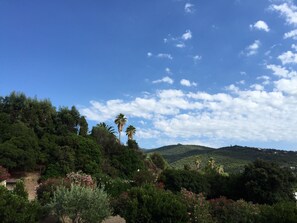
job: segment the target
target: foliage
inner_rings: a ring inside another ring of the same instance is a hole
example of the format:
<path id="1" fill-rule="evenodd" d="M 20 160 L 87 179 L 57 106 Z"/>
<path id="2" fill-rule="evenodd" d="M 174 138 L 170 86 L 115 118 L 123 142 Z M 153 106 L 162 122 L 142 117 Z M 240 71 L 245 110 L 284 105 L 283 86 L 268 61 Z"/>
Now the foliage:
<path id="1" fill-rule="evenodd" d="M 26 199 L 12 192 L 7 190 L 5 187 L 0 186 L 0 218 L 2 223 L 13 223 L 17 222 L 19 223 L 38 222 L 39 217 L 38 212 L 39 214 L 40 209 L 39 205 L 35 202 L 30 202 Z"/>
<path id="2" fill-rule="evenodd" d="M 120 113 L 121 114 L 117 115 L 116 120 L 115 118 L 114 122 L 117 126 L 118 127 L 119 139 L 120 144 L 121 142 L 121 133 L 124 125 L 126 124 L 127 120 L 127 119 L 124 114 Z"/>
<path id="3" fill-rule="evenodd" d="M 260 209 L 261 210 L 261 214 L 260 218 L 257 222 L 264 223 L 268 222 L 271 223 L 296 223 L 297 221 L 297 212 L 296 203 L 294 202 L 281 202 L 275 204 L 271 206 L 267 205 L 262 205 Z"/>
<path id="4" fill-rule="evenodd" d="M 67 174 L 66 176 L 66 180 L 67 180 L 72 184 L 74 184 L 80 186 L 89 187 L 93 188 L 95 186 L 95 182 L 93 180 L 91 176 L 86 174 L 81 171 L 77 171 L 79 172 L 72 172 Z"/>
<path id="5" fill-rule="evenodd" d="M 249 203 L 243 200 L 234 201 L 229 199 L 224 198 L 226 197 L 223 197 L 219 198 L 210 200 L 211 209 L 211 213 L 216 222 L 221 223 L 229 222 L 232 223 L 245 223 L 256 222 L 259 217 L 260 211 L 258 206 L 251 203 Z"/>
<path id="6" fill-rule="evenodd" d="M 208 202 L 206 200 L 202 193 L 198 194 L 196 194 L 183 188 L 182 188 L 181 192 L 181 196 L 184 202 L 186 203 L 187 207 L 187 212 L 189 216 L 189 222 L 194 223 L 210 223 L 214 222 L 210 213 L 210 206 Z"/>
<path id="7" fill-rule="evenodd" d="M 145 168 L 144 161 L 144 156 L 142 152 L 141 151 L 128 149 L 126 147 L 122 146 L 117 155 L 113 156 L 111 161 L 113 166 L 119 170 L 120 171 L 119 173 L 121 177 L 129 177 L 127 178 L 133 177 L 136 171 L 141 170 Z"/>
<path id="8" fill-rule="evenodd" d="M 207 194 L 209 190 L 209 185 L 205 177 L 201 174 L 195 171 L 181 170 L 170 170 L 168 169 L 163 171 L 160 177 L 160 181 L 161 181 L 165 184 L 165 189 L 168 189 L 172 191 L 177 192 L 184 188 L 195 193 L 199 193 L 203 192 L 203 193 Z"/>
<path id="9" fill-rule="evenodd" d="M 256 160 L 255 162 L 247 166 L 246 167 L 244 172 L 242 175 L 240 183 L 241 183 L 243 191 L 243 196 L 246 200 L 251 201 L 262 204 L 264 203 L 271 204 L 276 203 L 282 201 L 293 201 L 295 200 L 293 195 L 294 189 L 297 179 L 290 170 L 280 167 L 276 164 L 260 160 Z"/>
<path id="10" fill-rule="evenodd" d="M 28 194 L 26 190 L 25 189 L 24 182 L 22 180 L 18 180 L 16 183 L 16 185 L 13 191 L 13 193 L 20 197 L 25 198 L 23 199 L 28 199 Z"/>
<path id="11" fill-rule="evenodd" d="M 150 156 L 150 158 L 154 164 L 155 164 L 157 168 L 164 170 L 166 166 L 166 162 L 162 156 L 163 155 L 161 155 L 158 153 L 152 153 Z"/>
<path id="12" fill-rule="evenodd" d="M 73 222 L 100 222 L 107 217 L 111 215 L 111 210 L 109 206 L 109 200 L 107 194 L 102 190 L 104 189 L 86 187 L 73 184 L 69 189 L 64 187 L 60 187 L 54 192 L 54 196 L 51 200 L 48 206 L 53 212 L 56 216 L 57 215 L 64 223 L 68 217 Z"/>
<path id="13" fill-rule="evenodd" d="M 136 223 L 148 222 L 149 223 L 161 223 L 180 222 L 178 223 L 188 222 L 188 219 L 186 205 L 181 202 L 177 195 L 172 194 L 172 193 L 157 189 L 155 187 L 146 185 L 148 186 L 132 188 L 127 194 L 122 195 L 114 206 L 115 212 L 125 218 L 127 222 Z"/>
<path id="14" fill-rule="evenodd" d="M 146 170 L 140 170 L 136 172 L 135 171 L 133 178 L 132 177 L 133 181 L 133 185 L 136 186 L 141 186 L 147 184 L 152 184 L 154 183 L 156 178 L 154 174 L 153 175 L 152 171 Z"/>
<path id="15" fill-rule="evenodd" d="M 37 195 L 38 202 L 42 205 L 45 205 L 53 198 L 54 194 L 54 193 L 58 187 L 64 185 L 65 187 L 65 183 L 62 178 L 51 178 L 39 184 L 36 191 Z"/>
<path id="16" fill-rule="evenodd" d="M 217 149 L 195 145 L 183 145 L 179 144 L 177 145 L 173 145 L 161 147 L 157 149 L 152 150 L 148 150 L 147 153 L 157 152 L 162 155 L 167 162 L 175 168 L 182 169 L 185 164 L 190 164 L 192 169 L 196 168 L 195 162 L 198 155 L 201 161 L 200 169 L 205 167 L 210 157 L 212 157 L 219 163 L 224 166 L 225 171 L 229 173 L 240 173 L 244 171 L 245 165 L 252 162 L 258 158 L 264 160 L 278 163 L 280 166 L 291 167 L 295 168 L 297 171 L 297 161 L 296 157 L 297 153 L 296 151 L 286 151 L 271 149 L 262 149 L 249 147 L 235 146 L 225 147 Z"/>
<path id="17" fill-rule="evenodd" d="M 6 168 L 5 168 L 1 166 L 0 167 L 0 182 L 5 180 L 9 178 L 10 176 L 10 175 Z"/>
<path id="18" fill-rule="evenodd" d="M 134 126 L 130 125 L 126 128 L 126 132 L 125 130 L 127 137 L 128 135 L 128 140 L 133 140 L 133 136 L 134 136 L 136 132 L 136 128 Z"/>

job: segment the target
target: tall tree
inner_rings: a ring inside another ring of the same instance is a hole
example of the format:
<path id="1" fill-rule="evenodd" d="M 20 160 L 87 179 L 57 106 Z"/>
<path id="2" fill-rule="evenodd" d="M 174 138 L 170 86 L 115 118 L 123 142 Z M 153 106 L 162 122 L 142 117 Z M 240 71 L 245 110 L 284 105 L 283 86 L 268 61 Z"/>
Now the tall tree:
<path id="1" fill-rule="evenodd" d="M 126 130 L 126 135 L 128 136 L 128 140 L 133 140 L 133 136 L 136 132 L 136 128 L 134 127 L 135 126 L 129 125 Z"/>
<path id="2" fill-rule="evenodd" d="M 126 124 L 127 120 L 127 119 L 124 114 L 120 113 L 116 118 L 115 121 L 114 121 L 118 128 L 119 136 L 119 141 L 121 144 L 121 133 L 123 129 L 123 126 Z"/>

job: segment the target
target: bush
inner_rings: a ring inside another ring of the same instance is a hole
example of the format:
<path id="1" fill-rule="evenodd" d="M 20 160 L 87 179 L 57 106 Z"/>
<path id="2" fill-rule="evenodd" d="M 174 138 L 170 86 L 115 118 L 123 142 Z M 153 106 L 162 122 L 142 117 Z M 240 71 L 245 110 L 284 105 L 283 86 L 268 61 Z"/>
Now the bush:
<path id="1" fill-rule="evenodd" d="M 39 218 L 40 207 L 39 206 L 36 202 L 30 202 L 26 199 L 10 191 L 9 191 L 4 187 L 0 187 L 0 215 L 1 223 L 26 223 L 30 222 L 31 223 L 38 222 Z"/>
<path id="2" fill-rule="evenodd" d="M 164 171 L 163 171 L 160 177 L 160 181 L 164 183 L 165 189 L 168 189 L 174 192 L 178 192 L 183 188 L 198 194 L 199 193 L 203 193 L 207 194 L 209 190 L 209 185 L 207 181 L 205 176 L 199 173 L 194 171 L 180 170 L 166 170 Z"/>
<path id="3" fill-rule="evenodd" d="M 16 186 L 14 190 L 13 191 L 14 193 L 20 197 L 25 198 L 23 199 L 28 199 L 28 194 L 25 189 L 24 184 L 25 183 L 21 180 L 19 180 L 16 182 Z"/>
<path id="4" fill-rule="evenodd" d="M 296 223 L 297 221 L 297 211 L 296 204 L 293 202 L 280 202 L 282 203 L 278 203 L 271 206 L 267 205 L 262 205 L 260 209 L 261 210 L 261 214 L 260 218 L 258 222 L 263 223 L 269 222 L 270 223 Z"/>
<path id="5" fill-rule="evenodd" d="M 106 192 L 101 189 L 97 188 L 91 189 L 93 188 L 75 185 L 73 184 L 70 189 L 64 187 L 60 187 L 54 192 L 54 196 L 48 205 L 49 209 L 64 222 L 68 218 L 77 223 L 82 222 L 100 222 L 107 217 L 111 215 L 111 210 L 109 206 L 109 200 Z"/>
<path id="6" fill-rule="evenodd" d="M 224 222 L 233 223 L 244 223 L 257 222 L 258 217 L 259 219 L 260 211 L 258 205 L 254 205 L 243 200 L 234 201 L 221 196 L 221 198 L 213 199 L 209 201 L 211 206 L 211 213 L 216 222 L 221 223 L 226 223 Z"/>
<path id="7" fill-rule="evenodd" d="M 180 222 L 178 223 L 188 222 L 187 210 L 186 205 L 182 203 L 178 196 L 166 191 L 161 190 L 149 185 L 142 187 L 136 187 L 131 189 L 128 193 L 124 193 L 118 200 L 115 204 L 115 210 L 117 214 L 119 214 L 125 218 L 127 222 L 136 223 L 146 222 L 153 223 L 165 223 Z"/>
<path id="8" fill-rule="evenodd" d="M 61 178 L 52 178 L 48 179 L 42 183 L 40 183 L 37 189 L 37 196 L 38 200 L 41 205 L 45 205 L 51 200 L 54 195 L 54 193 L 56 190 L 58 186 L 62 186 L 63 184 L 63 179 Z"/>
<path id="9" fill-rule="evenodd" d="M 203 223 L 212 223 L 214 222 L 210 213 L 210 206 L 208 202 L 206 200 L 202 193 L 198 194 L 198 195 L 194 193 L 183 188 L 181 191 L 181 196 L 184 202 L 186 203 L 187 207 L 187 212 L 189 215 L 189 222 L 194 223 L 198 223 L 196 222 Z"/>

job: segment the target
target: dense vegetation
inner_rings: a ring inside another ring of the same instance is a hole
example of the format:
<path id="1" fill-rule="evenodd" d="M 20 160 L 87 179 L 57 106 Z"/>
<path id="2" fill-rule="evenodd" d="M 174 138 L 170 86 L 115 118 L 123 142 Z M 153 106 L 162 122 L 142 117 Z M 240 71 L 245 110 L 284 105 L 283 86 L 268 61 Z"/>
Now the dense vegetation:
<path id="1" fill-rule="evenodd" d="M 194 145 L 183 145 L 180 144 L 176 145 L 165 146 L 152 150 L 145 151 L 148 153 L 156 152 L 160 154 L 174 167 L 179 169 L 183 169 L 186 164 L 190 165 L 191 169 L 195 167 L 195 162 L 198 157 L 201 161 L 201 166 L 206 165 L 207 161 L 212 157 L 219 163 L 224 166 L 224 168 L 227 172 L 231 173 L 243 171 L 245 166 L 250 163 L 257 159 L 260 159 L 277 163 L 284 167 L 288 167 L 292 169 L 297 171 L 297 152 L 291 151 L 287 151 L 272 149 L 253 148 L 251 147 L 234 146 L 224 147 L 217 149 L 202 146 Z"/>
<path id="2" fill-rule="evenodd" d="M 170 163 L 187 154 L 195 155 L 195 159 L 180 169 L 173 169 L 159 153 L 143 154 L 133 137 L 136 131 L 135 127 L 130 125 L 126 128 L 127 144 L 123 144 L 124 138 L 122 134 L 128 121 L 123 113 L 114 118 L 119 137 L 115 136 L 115 128 L 104 123 L 99 123 L 89 131 L 85 117 L 81 116 L 74 106 L 70 108 L 64 107 L 57 109 L 51 105 L 50 101 L 28 98 L 23 94 L 13 93 L 8 96 L 0 98 L 0 182 L 19 171 L 40 171 L 42 176 L 37 191 L 37 200 L 30 202 L 21 180 L 12 192 L 0 185 L 0 216 L 1 222 L 100 222 L 106 217 L 119 214 L 128 222 L 164 222 L 207 222 L 211 223 L 230 222 L 297 222 L 297 211 L 293 194 L 296 190 L 297 179 L 294 172 L 280 163 L 270 162 L 258 159 L 257 151 L 251 151 L 250 155 L 244 148 L 238 147 L 221 149 L 217 154 L 232 150 L 236 151 L 232 157 L 239 160 L 243 159 L 241 155 L 252 157 L 246 163 L 241 172 L 227 173 L 216 156 L 210 157 L 216 153 L 212 148 L 192 146 L 190 150 L 183 148 L 174 148 L 176 152 L 169 160 L 171 147 L 160 150 Z"/>

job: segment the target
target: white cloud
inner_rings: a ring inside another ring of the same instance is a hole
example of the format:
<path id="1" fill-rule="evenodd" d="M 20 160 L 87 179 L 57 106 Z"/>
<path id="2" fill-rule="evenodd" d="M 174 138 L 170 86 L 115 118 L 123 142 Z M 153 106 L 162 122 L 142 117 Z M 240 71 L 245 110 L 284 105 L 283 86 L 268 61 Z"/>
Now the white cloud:
<path id="1" fill-rule="evenodd" d="M 275 83 L 277 90 L 284 92 L 290 95 L 297 95 L 297 77 L 294 77 L 290 79 L 281 79 L 275 82 Z"/>
<path id="2" fill-rule="evenodd" d="M 194 13 L 195 9 L 194 10 L 194 5 L 190 3 L 186 3 L 184 7 L 185 12 L 188 13 Z"/>
<path id="3" fill-rule="evenodd" d="M 246 54 L 247 56 L 251 56 L 257 54 L 258 52 L 259 47 L 260 49 L 261 42 L 259 40 L 255 40 L 254 43 L 253 43 L 246 48 Z"/>
<path id="4" fill-rule="evenodd" d="M 250 26 L 251 29 L 264 30 L 262 31 L 268 32 L 270 31 L 269 27 L 266 22 L 265 22 L 261 20 L 257 21 L 255 24 L 251 25 Z"/>
<path id="5" fill-rule="evenodd" d="M 272 4 L 271 9 L 278 12 L 284 17 L 285 17 L 287 23 L 293 25 L 297 25 L 297 7 L 293 4 L 289 3 L 284 3 L 280 5 L 273 5 Z"/>
<path id="6" fill-rule="evenodd" d="M 163 58 L 172 60 L 173 58 L 171 54 L 161 53 L 159 53 L 159 55 L 158 53 L 156 57 L 159 58 Z"/>
<path id="7" fill-rule="evenodd" d="M 293 49 L 296 51 L 297 51 L 297 45 L 296 44 L 292 44 L 291 47 Z"/>
<path id="8" fill-rule="evenodd" d="M 171 69 L 167 67 L 166 66 L 165 71 L 167 74 L 172 74 Z"/>
<path id="9" fill-rule="evenodd" d="M 289 71 L 283 67 L 282 67 L 278 65 L 270 64 L 266 66 L 266 68 L 272 70 L 274 75 L 281 77 L 288 77 Z"/>
<path id="10" fill-rule="evenodd" d="M 292 51 L 288 51 L 278 56 L 278 59 L 280 59 L 283 65 L 284 64 L 297 63 L 297 53 L 293 53 Z"/>
<path id="11" fill-rule="evenodd" d="M 295 40 L 297 40 L 297 29 L 293 30 L 284 34 L 284 39 L 291 38 Z"/>
<path id="12" fill-rule="evenodd" d="M 204 92 L 187 92 L 176 89 L 160 90 L 142 97 L 138 97 L 129 101 L 117 100 L 110 100 L 103 103 L 101 102 L 91 101 L 91 106 L 80 109 L 81 114 L 86 116 L 88 120 L 103 121 L 113 120 L 116 115 L 121 112 L 125 114 L 130 118 L 142 118 L 146 124 L 139 129 L 137 137 L 144 139 L 152 139 L 157 140 L 161 138 L 166 141 L 178 140 L 180 142 L 209 139 L 209 141 L 218 140 L 228 140 L 244 142 L 257 141 L 263 142 L 272 141 L 272 142 L 283 141 L 297 143 L 297 139 L 293 133 L 297 131 L 297 75 L 290 75 L 296 71 L 288 71 L 284 72 L 284 68 L 273 65 L 267 65 L 275 74 L 278 80 L 270 83 L 274 89 L 271 91 L 266 91 L 262 85 L 258 84 L 251 85 L 249 90 L 243 90 L 233 84 L 226 88 L 232 92 L 211 94 Z M 268 76 L 261 76 L 256 79 L 270 80 Z"/>
<path id="13" fill-rule="evenodd" d="M 192 39 L 192 32 L 190 30 L 186 30 L 186 31 L 182 36 L 181 38 L 184 40 L 188 40 Z"/>
<path id="14" fill-rule="evenodd" d="M 173 84 L 174 82 L 174 80 L 167 76 L 165 77 L 161 78 L 163 79 L 156 80 L 151 83 L 155 84 L 160 83 L 164 83 Z"/>
<path id="15" fill-rule="evenodd" d="M 202 59 L 202 56 L 199 55 L 195 55 L 194 57 L 193 55 L 193 59 L 196 64 L 198 61 Z"/>
<path id="16" fill-rule="evenodd" d="M 175 46 L 178 48 L 184 48 L 186 46 L 185 43 L 177 43 Z"/>
<path id="17" fill-rule="evenodd" d="M 261 76 L 257 77 L 258 80 L 263 80 L 262 84 L 265 85 L 271 84 L 270 83 L 270 77 L 266 75 Z"/>
<path id="18" fill-rule="evenodd" d="M 257 91 L 263 91 L 264 89 L 264 87 L 262 85 L 258 84 L 254 84 L 250 86 L 251 88 Z"/>
<path id="19" fill-rule="evenodd" d="M 193 82 L 190 82 L 190 81 L 186 79 L 182 79 L 180 82 L 181 85 L 184 86 L 190 87 L 193 86 L 197 86 L 197 83 Z"/>
<path id="20" fill-rule="evenodd" d="M 148 52 L 147 55 L 147 57 L 152 57 L 154 55 L 150 52 Z"/>

